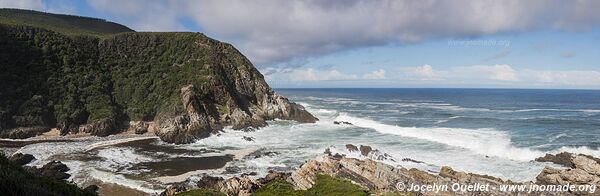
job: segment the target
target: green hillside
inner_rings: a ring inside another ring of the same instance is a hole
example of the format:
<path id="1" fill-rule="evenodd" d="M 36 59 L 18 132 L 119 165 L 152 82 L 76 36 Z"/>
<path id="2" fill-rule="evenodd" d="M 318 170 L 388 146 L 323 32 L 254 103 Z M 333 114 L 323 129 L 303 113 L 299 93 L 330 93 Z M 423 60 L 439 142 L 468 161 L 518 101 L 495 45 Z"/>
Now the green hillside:
<path id="1" fill-rule="evenodd" d="M 122 25 L 101 19 L 86 17 L 67 15 L 47 13 L 28 10 L 2 8 L 0 11 L 0 23 L 5 24 L 20 25 L 24 25 L 52 30 L 63 34 L 72 35 L 91 35 L 100 36 L 125 32 L 135 32 L 131 29 Z"/>
<path id="2" fill-rule="evenodd" d="M 82 131 L 79 125 L 92 124 L 85 132 L 102 136 L 112 134 L 130 120 L 154 121 L 161 116 L 169 117 L 183 113 L 179 89 L 186 85 L 194 85 L 198 90 L 197 99 L 201 99 L 214 121 L 226 123 L 243 122 L 243 117 L 265 102 L 263 98 L 273 93 L 258 70 L 238 51 L 231 45 L 207 37 L 200 33 L 182 32 L 146 33 L 132 32 L 126 27 L 98 19 L 41 13 L 32 11 L 2 9 L 0 19 L 0 76 L 0 137 L 27 138 L 56 127 L 64 134 Z M 221 114 L 231 114 L 236 109 L 245 113 L 235 119 L 226 118 L 221 122 Z M 108 36 L 88 36 L 93 35 L 109 35 L 106 33 L 118 33 Z"/>

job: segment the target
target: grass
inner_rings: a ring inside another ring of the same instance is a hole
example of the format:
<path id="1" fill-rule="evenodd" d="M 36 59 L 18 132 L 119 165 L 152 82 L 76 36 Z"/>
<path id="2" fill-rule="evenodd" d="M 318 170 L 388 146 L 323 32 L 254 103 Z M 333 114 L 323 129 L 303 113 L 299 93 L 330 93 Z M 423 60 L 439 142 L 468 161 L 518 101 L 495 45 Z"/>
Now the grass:
<path id="1" fill-rule="evenodd" d="M 321 195 L 336 196 L 366 196 L 370 193 L 361 187 L 350 182 L 350 181 L 325 175 L 319 174 L 317 177 L 315 185 L 311 188 L 307 190 L 294 190 L 292 185 L 285 181 L 281 180 L 273 181 L 262 187 L 253 195 L 262 196 L 277 196 L 281 195 L 300 196 L 317 196 Z"/>
<path id="2" fill-rule="evenodd" d="M 212 190 L 208 189 L 194 189 L 196 190 L 192 190 L 184 192 L 175 195 L 182 196 L 226 196 L 226 194 Z"/>

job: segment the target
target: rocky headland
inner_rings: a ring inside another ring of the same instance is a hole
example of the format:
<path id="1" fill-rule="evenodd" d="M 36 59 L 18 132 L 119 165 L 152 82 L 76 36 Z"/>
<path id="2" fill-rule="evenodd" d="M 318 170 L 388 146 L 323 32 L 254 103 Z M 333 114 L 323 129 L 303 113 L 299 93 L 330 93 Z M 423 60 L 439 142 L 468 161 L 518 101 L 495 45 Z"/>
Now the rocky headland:
<path id="1" fill-rule="evenodd" d="M 234 129 L 255 128 L 265 126 L 267 120 L 280 119 L 293 120 L 309 124 L 318 120 L 301 106 L 274 92 L 265 81 L 263 76 L 248 59 L 231 45 L 210 38 L 200 33 L 139 33 L 121 25 L 99 19 L 52 14 L 24 10 L 0 9 L 0 55 L 7 57 L 0 64 L 0 98 L 0 137 L 18 139 L 36 136 L 55 128 L 63 135 L 74 134 L 86 134 L 100 136 L 112 135 L 134 127 L 137 133 L 145 133 L 149 123 L 153 124 L 154 133 L 168 143 L 189 143 L 219 131 L 227 125 Z"/>

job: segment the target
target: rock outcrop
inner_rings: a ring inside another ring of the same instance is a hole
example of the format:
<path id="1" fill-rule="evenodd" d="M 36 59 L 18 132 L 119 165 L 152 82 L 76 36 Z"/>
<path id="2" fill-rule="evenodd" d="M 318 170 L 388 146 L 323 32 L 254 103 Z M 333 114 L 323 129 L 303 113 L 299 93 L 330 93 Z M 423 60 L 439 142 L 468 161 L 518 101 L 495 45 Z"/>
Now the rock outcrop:
<path id="1" fill-rule="evenodd" d="M 29 163 L 36 158 L 33 155 L 29 154 L 15 153 L 17 154 L 13 154 L 9 159 L 11 161 L 17 164 L 18 165 L 25 165 Z"/>
<path id="2" fill-rule="evenodd" d="M 543 157 L 539 157 L 535 159 L 535 161 L 542 162 L 550 162 L 567 167 L 574 167 L 574 165 L 572 161 L 573 157 L 573 154 L 568 152 L 562 152 L 555 155 L 551 154 L 547 154 Z"/>
<path id="3" fill-rule="evenodd" d="M 288 179 L 296 188 L 304 190 L 311 188 L 314 184 L 318 173 L 347 179 L 367 189 L 377 192 L 405 192 L 409 185 L 446 185 L 450 186 L 457 183 L 464 185 L 488 185 L 495 188 L 468 191 L 464 190 L 454 191 L 450 189 L 438 192 L 432 191 L 414 191 L 415 195 L 587 195 L 594 194 L 584 191 L 580 192 L 550 191 L 536 191 L 532 192 L 522 191 L 503 192 L 498 188 L 502 185 L 520 185 L 524 186 L 535 185 L 593 185 L 600 186 L 600 161 L 593 157 L 585 155 L 577 155 L 567 160 L 572 160 L 573 168 L 563 169 L 545 168 L 538 176 L 536 182 L 517 183 L 491 176 L 462 172 L 445 166 L 441 168 L 439 173 L 431 173 L 416 169 L 409 169 L 401 167 L 396 167 L 368 158 L 363 159 L 351 158 L 338 154 L 332 156 L 330 150 L 326 148 L 326 155 L 308 161 L 290 175 Z M 350 152 L 359 151 L 368 155 L 362 157 L 371 157 L 371 153 L 379 151 L 365 146 L 360 148 L 348 143 L 346 147 Z M 568 158 L 561 154 L 561 158 Z"/>
<path id="4" fill-rule="evenodd" d="M 265 177 L 257 179 L 253 179 L 246 176 L 238 177 L 234 177 L 227 179 L 219 178 L 221 177 L 203 176 L 196 184 L 198 188 L 209 189 L 217 191 L 224 193 L 228 195 L 245 196 L 249 196 L 262 186 L 274 180 L 280 179 L 283 180 L 289 178 L 290 174 L 270 171 Z"/>
<path id="5" fill-rule="evenodd" d="M 536 178 L 538 184 L 552 184 L 556 185 L 577 184 L 588 184 L 595 185 L 600 188 L 600 161 L 592 157 L 585 155 L 576 155 L 572 160 L 572 168 L 560 169 L 549 167 L 544 168 L 540 174 Z"/>
<path id="6" fill-rule="evenodd" d="M 44 165 L 40 168 L 32 167 L 24 167 L 25 169 L 34 174 L 38 176 L 41 176 L 49 178 L 56 180 L 62 180 L 66 179 L 70 177 L 70 174 L 66 173 L 66 172 L 70 170 L 66 165 L 59 161 L 51 161 Z"/>
<path id="7" fill-rule="evenodd" d="M 224 107 L 229 108 L 219 110 L 215 100 L 210 97 L 216 94 L 221 94 L 220 89 L 213 89 L 215 92 L 210 93 L 193 85 L 188 85 L 180 89 L 180 94 L 183 110 L 182 114 L 158 119 L 158 129 L 156 133 L 162 140 L 173 143 L 189 143 L 201 138 L 207 137 L 212 133 L 217 133 L 223 126 L 230 125 L 235 129 L 243 129 L 249 127 L 258 128 L 266 125 L 267 120 L 279 119 L 294 120 L 303 123 L 314 123 L 317 119 L 309 113 L 300 105 L 290 102 L 285 98 L 275 93 L 263 83 L 261 91 L 267 91 L 265 95 L 259 94 L 253 94 L 249 97 L 245 96 L 239 98 L 243 104 L 236 104 L 236 100 L 228 94 L 219 97 L 223 98 L 228 105 L 218 107 Z M 246 100 L 249 98 L 256 101 Z"/>

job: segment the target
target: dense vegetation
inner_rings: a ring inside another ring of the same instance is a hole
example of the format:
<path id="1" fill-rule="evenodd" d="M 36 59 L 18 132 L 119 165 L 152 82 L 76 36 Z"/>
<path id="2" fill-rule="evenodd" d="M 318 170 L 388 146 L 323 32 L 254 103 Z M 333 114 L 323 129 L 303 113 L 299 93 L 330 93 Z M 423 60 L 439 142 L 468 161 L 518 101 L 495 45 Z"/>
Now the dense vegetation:
<path id="1" fill-rule="evenodd" d="M 20 166 L 17 165 L 11 162 L 0 152 L 0 191 L 1 195 L 96 195 L 93 193 L 87 192 L 79 188 L 75 185 L 45 177 L 40 177 L 28 172 Z"/>
<path id="2" fill-rule="evenodd" d="M 101 36 L 124 32 L 134 32 L 129 28 L 119 24 L 100 19 L 86 17 L 66 15 L 46 13 L 28 10 L 12 9 L 0 8 L 0 23 L 4 24 L 23 25 L 32 26 L 47 29 L 69 35 L 88 35 Z"/>
<path id="3" fill-rule="evenodd" d="M 63 133 L 76 132 L 78 125 L 93 123 L 101 124 L 104 132 L 96 135 L 105 135 L 127 120 L 152 120 L 162 114 L 166 115 L 178 112 L 182 109 L 178 91 L 185 84 L 193 84 L 202 89 L 206 96 L 216 96 L 223 93 L 205 91 L 210 87 L 215 91 L 231 91 L 225 87 L 217 88 L 220 83 L 208 82 L 210 78 L 219 78 L 223 81 L 232 81 L 225 76 L 239 71 L 237 65 L 252 65 L 230 45 L 209 38 L 199 33 L 120 33 L 129 29 L 100 19 L 40 13 L 31 11 L 1 9 L 0 13 L 0 83 L 0 137 L 23 138 L 32 136 L 53 127 L 59 127 Z M 227 111 L 227 99 L 214 100 L 219 110 Z M 24 127 L 37 129 L 19 129 Z M 232 66 L 224 69 L 225 65 Z"/>

